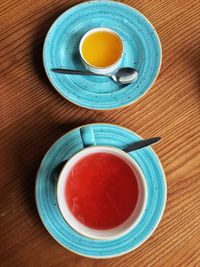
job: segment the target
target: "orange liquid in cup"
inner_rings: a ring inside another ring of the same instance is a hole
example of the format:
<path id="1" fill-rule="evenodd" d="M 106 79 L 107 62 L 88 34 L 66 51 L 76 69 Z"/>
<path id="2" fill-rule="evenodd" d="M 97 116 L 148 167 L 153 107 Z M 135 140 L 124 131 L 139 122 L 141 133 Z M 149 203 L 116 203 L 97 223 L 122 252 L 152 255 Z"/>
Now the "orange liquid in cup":
<path id="1" fill-rule="evenodd" d="M 110 66 L 117 62 L 120 58 L 122 53 L 123 48 L 122 43 L 119 37 L 115 34 L 111 32 L 107 31 L 97 31 L 88 35 L 85 39 L 82 45 L 82 55 L 86 62 L 93 66 L 98 68 L 102 68 Z"/>

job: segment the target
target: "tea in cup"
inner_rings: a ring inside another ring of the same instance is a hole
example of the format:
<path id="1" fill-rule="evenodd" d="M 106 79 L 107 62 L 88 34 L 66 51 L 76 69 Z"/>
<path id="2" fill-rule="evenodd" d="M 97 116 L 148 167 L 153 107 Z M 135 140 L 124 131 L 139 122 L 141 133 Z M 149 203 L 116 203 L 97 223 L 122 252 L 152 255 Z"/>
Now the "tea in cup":
<path id="1" fill-rule="evenodd" d="M 119 35 L 114 31 L 108 28 L 96 28 L 87 32 L 82 38 L 80 43 L 79 50 L 82 60 L 87 69 L 93 72 L 100 74 L 109 74 L 114 72 L 120 65 L 122 57 L 123 51 L 123 44 L 121 39 Z"/>

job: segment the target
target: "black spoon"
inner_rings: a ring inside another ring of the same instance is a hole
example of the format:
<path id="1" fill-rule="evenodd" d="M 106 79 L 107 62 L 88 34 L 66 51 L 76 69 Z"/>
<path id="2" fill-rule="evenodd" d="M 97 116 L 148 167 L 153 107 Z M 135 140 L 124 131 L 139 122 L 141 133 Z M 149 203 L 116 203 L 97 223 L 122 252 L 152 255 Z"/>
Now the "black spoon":
<path id="1" fill-rule="evenodd" d="M 148 139 L 144 140 L 141 140 L 133 143 L 122 149 L 122 151 L 126 152 L 126 153 L 134 151 L 142 148 L 153 144 L 157 142 L 162 138 L 160 137 L 155 137 L 153 138 Z M 53 171 L 53 176 L 54 180 L 57 180 L 62 169 L 68 160 L 67 158 L 66 160 L 57 165 Z"/>

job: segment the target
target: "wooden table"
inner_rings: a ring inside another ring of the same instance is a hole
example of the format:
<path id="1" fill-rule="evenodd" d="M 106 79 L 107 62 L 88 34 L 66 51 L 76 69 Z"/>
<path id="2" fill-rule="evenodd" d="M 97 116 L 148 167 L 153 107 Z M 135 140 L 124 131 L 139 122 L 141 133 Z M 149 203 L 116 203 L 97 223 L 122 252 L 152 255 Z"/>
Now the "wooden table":
<path id="1" fill-rule="evenodd" d="M 160 37 L 163 49 L 163 61 L 160 75 L 151 90 L 141 99 L 131 106 L 115 111 L 99 111 L 85 110 L 70 103 L 60 96 L 52 87 L 45 75 L 42 62 L 42 49 L 43 41 L 48 29 L 52 23 L 60 14 L 71 6 L 82 1 L 46 0 L 37 1 L 27 0 L 3 0 L 0 7 L 1 15 L 0 21 L 1 33 L 1 103 L 0 107 L 1 121 L 1 224 L 1 266 L 24 267 L 39 266 L 77 266 L 81 267 L 100 266 L 120 266 L 124 267 L 161 266 L 200 266 L 200 25 L 200 6 L 198 0 L 188 1 L 183 0 L 175 1 L 146 1 L 121 1 L 138 9 L 151 21 L 157 30 Z M 165 213 L 161 222 L 151 238 L 140 247 L 127 255 L 112 259 L 104 260 L 94 260 L 75 255 L 62 247 L 49 235 L 41 222 L 36 210 L 34 198 L 34 187 L 36 171 L 45 153 L 57 138 L 76 126 L 93 122 L 105 122 L 118 124 L 126 127 L 146 138 L 158 135 L 162 136 L 162 141 L 154 147 L 163 164 L 166 174 L 168 186 L 168 199 Z"/>

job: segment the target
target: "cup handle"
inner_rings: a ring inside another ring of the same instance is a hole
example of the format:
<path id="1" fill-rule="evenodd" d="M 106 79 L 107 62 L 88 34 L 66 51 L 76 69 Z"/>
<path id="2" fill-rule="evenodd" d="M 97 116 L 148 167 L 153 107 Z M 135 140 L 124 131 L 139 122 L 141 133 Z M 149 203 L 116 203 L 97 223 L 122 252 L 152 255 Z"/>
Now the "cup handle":
<path id="1" fill-rule="evenodd" d="M 96 144 L 93 130 L 92 129 L 90 126 L 85 126 L 80 128 L 80 133 L 84 149 L 85 148 L 91 146 L 95 146 Z"/>

